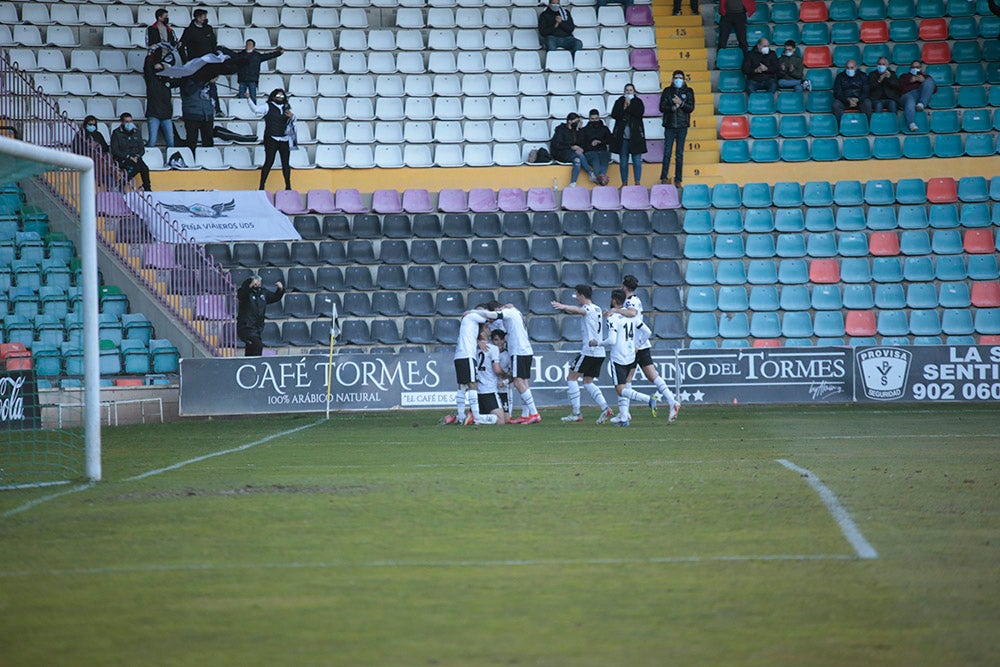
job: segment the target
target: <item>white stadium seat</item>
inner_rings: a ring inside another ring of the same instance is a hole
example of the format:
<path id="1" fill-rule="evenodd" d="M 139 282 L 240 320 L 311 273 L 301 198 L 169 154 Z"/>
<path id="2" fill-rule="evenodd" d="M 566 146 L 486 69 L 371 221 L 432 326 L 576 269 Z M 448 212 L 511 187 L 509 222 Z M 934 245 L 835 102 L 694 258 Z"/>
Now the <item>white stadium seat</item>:
<path id="1" fill-rule="evenodd" d="M 404 166 L 402 151 L 401 146 L 397 145 L 376 145 L 374 153 L 374 158 L 376 165 L 381 168 L 400 168 Z"/>
<path id="2" fill-rule="evenodd" d="M 305 54 L 301 51 L 286 50 L 283 54 L 273 61 L 275 70 L 284 74 L 293 74 L 306 72 Z M 331 60 L 330 69 L 325 71 L 332 71 L 332 62 Z"/>
<path id="3" fill-rule="evenodd" d="M 331 53 L 321 52 L 309 52 L 305 54 L 305 70 L 317 74 L 326 74 L 334 72 L 334 67 Z"/>
<path id="4" fill-rule="evenodd" d="M 455 21 L 458 26 L 464 29 L 480 29 L 484 27 L 482 12 L 479 8 L 460 8 L 455 11 Z"/>
<path id="5" fill-rule="evenodd" d="M 346 164 L 343 148 L 339 145 L 319 145 L 316 150 L 316 166 L 323 168 L 344 168 Z"/>
<path id="6" fill-rule="evenodd" d="M 375 141 L 380 144 L 399 144 L 403 142 L 403 124 L 395 121 L 380 121 L 375 123 L 374 133 Z"/>
<path id="7" fill-rule="evenodd" d="M 458 30 L 456 36 L 456 45 L 458 49 L 470 51 L 481 51 L 485 49 L 484 36 L 482 30 Z"/>
<path id="8" fill-rule="evenodd" d="M 507 8 L 488 8 L 483 11 L 483 20 L 484 24 L 487 28 L 501 30 L 510 30 L 513 26 L 510 14 Z"/>
<path id="9" fill-rule="evenodd" d="M 354 168 L 375 168 L 374 156 L 370 145 L 361 145 L 353 144 L 347 146 L 345 152 L 345 163 L 347 167 Z"/>
<path id="10" fill-rule="evenodd" d="M 401 98 L 378 98 L 376 101 L 374 117 L 380 120 L 389 120 L 396 121 L 404 119 L 403 102 Z M 412 98 L 407 100 L 407 105 L 411 102 Z"/>
<path id="11" fill-rule="evenodd" d="M 401 8 L 397 10 L 396 19 L 396 24 L 399 29 L 423 29 L 426 25 L 422 9 L 415 8 Z"/>
<path id="12" fill-rule="evenodd" d="M 437 80 L 442 77 L 433 78 L 428 75 L 420 74 L 405 77 L 404 82 L 404 95 L 409 96 L 420 96 L 425 97 L 435 94 L 435 87 Z"/>
<path id="13" fill-rule="evenodd" d="M 277 44 L 282 46 L 287 51 L 303 51 L 307 49 L 306 38 L 307 33 L 304 29 L 294 28 L 282 28 L 278 31 Z"/>
<path id="14" fill-rule="evenodd" d="M 223 147 L 223 161 L 231 168 L 248 170 L 253 168 L 252 159 L 248 147 L 244 146 L 232 146 L 227 146 Z"/>
<path id="15" fill-rule="evenodd" d="M 124 73 L 133 71 L 128 64 L 125 53 L 115 50 L 106 49 L 98 52 L 99 67 L 103 71 L 115 73 Z"/>
<path id="16" fill-rule="evenodd" d="M 459 120 L 463 118 L 462 102 L 460 98 L 452 97 L 437 97 L 434 102 L 434 117 L 440 120 Z"/>
<path id="17" fill-rule="evenodd" d="M 376 80 L 375 93 L 377 97 L 402 97 L 405 93 L 403 79 L 400 75 L 379 75 Z"/>
<path id="18" fill-rule="evenodd" d="M 493 166 L 492 149 L 489 144 L 465 144 L 463 155 L 463 160 L 467 166 L 477 167 Z"/>
<path id="19" fill-rule="evenodd" d="M 346 125 L 346 139 L 348 143 L 355 144 L 370 144 L 374 143 L 374 124 L 369 122 L 348 122 Z"/>
<path id="20" fill-rule="evenodd" d="M 486 97 L 465 97 L 463 102 L 462 113 L 465 118 L 475 120 L 484 119 L 488 119 L 492 117 L 490 98 Z"/>
<path id="21" fill-rule="evenodd" d="M 370 52 L 368 59 L 368 70 L 375 74 L 391 74 L 401 70 L 398 68 L 395 54 L 388 52 Z M 413 56 L 414 55 L 420 56 L 420 54 L 407 53 L 400 53 L 400 59 L 405 55 Z"/>
<path id="22" fill-rule="evenodd" d="M 462 124 L 457 121 L 450 120 L 446 121 L 440 121 L 435 124 L 434 129 L 434 142 L 441 144 L 455 144 L 464 142 Z"/>
<path id="23" fill-rule="evenodd" d="M 430 50 L 435 51 L 446 51 L 450 52 L 457 49 L 456 35 L 453 30 L 434 29 L 429 31 L 427 45 Z"/>
<path id="24" fill-rule="evenodd" d="M 322 144 L 341 144 L 345 142 L 345 128 L 344 123 L 321 121 L 317 123 L 316 134 L 317 141 Z"/>
<path id="25" fill-rule="evenodd" d="M 346 95 L 346 82 L 344 76 L 339 74 L 324 74 L 319 77 L 318 84 L 318 90 L 321 98 L 336 97 L 342 97 Z"/>
<path id="26" fill-rule="evenodd" d="M 347 98 L 345 106 L 346 113 L 348 118 L 361 121 L 374 120 L 375 116 L 372 99 L 368 98 Z"/>
<path id="27" fill-rule="evenodd" d="M 197 165 L 204 169 L 215 170 L 224 170 L 228 167 L 223 160 L 222 154 L 220 149 L 215 147 L 197 147 L 195 150 L 194 160 Z"/>
<path id="28" fill-rule="evenodd" d="M 419 145 L 408 143 L 404 146 L 403 155 L 404 164 L 409 167 L 420 168 L 433 166 L 433 159 L 430 146 L 425 144 Z"/>
<path id="29" fill-rule="evenodd" d="M 427 25 L 432 28 L 452 29 L 456 28 L 456 22 L 454 12 L 449 8 L 429 8 L 427 14 Z"/>
<path id="30" fill-rule="evenodd" d="M 436 147 L 434 153 L 434 165 L 444 167 L 460 167 L 465 165 L 462 153 L 462 147 L 456 144 L 443 144 Z"/>
<path id="31" fill-rule="evenodd" d="M 367 13 L 365 9 L 353 8 L 346 8 L 341 10 L 340 15 L 341 27 L 351 29 L 367 29 L 369 25 L 367 17 Z"/>
<path id="32" fill-rule="evenodd" d="M 485 66 L 487 70 L 492 73 L 499 74 L 511 73 L 515 71 L 513 62 L 510 51 L 491 51 L 486 53 L 485 60 Z"/>
<path id="33" fill-rule="evenodd" d="M 370 98 L 374 96 L 375 92 L 375 78 L 370 75 L 363 74 L 361 75 L 350 75 L 347 79 L 346 92 L 347 96 L 352 97 Z"/>
<path id="34" fill-rule="evenodd" d="M 621 5 L 607 5 L 598 9 L 597 16 L 598 24 L 602 26 L 616 27 L 626 25 L 624 9 Z"/>
<path id="35" fill-rule="evenodd" d="M 407 119 L 419 121 L 427 121 L 434 118 L 434 106 L 431 98 L 413 97 L 405 99 L 405 110 L 404 114 Z M 390 98 L 400 102 L 402 98 Z"/>
<path id="36" fill-rule="evenodd" d="M 468 121 L 463 124 L 463 138 L 465 142 L 474 143 L 487 143 L 492 141 L 492 131 L 489 122 L 484 120 Z"/>
<path id="37" fill-rule="evenodd" d="M 403 142 L 407 144 L 414 143 L 431 143 L 433 140 L 433 125 L 429 122 L 409 122 L 404 125 L 403 134 Z"/>
<path id="38" fill-rule="evenodd" d="M 524 163 L 521 147 L 519 143 L 494 143 L 492 151 L 492 162 L 499 166 L 518 166 Z"/>
<path id="39" fill-rule="evenodd" d="M 518 97 L 506 96 L 508 97 L 493 97 L 491 101 L 491 114 L 493 118 L 500 119 L 516 119 L 520 118 L 520 106 Z"/>
<path id="40" fill-rule="evenodd" d="M 517 77 L 513 74 L 495 74 L 489 79 L 490 89 L 490 94 L 497 96 L 510 96 L 518 94 L 518 86 Z"/>
<path id="41" fill-rule="evenodd" d="M 396 47 L 401 50 L 406 51 L 421 51 L 425 50 L 425 46 L 422 31 L 415 29 L 408 29 L 406 30 L 400 30 L 396 32 Z"/>
<path id="42" fill-rule="evenodd" d="M 317 29 L 333 29 L 341 27 L 340 22 L 339 13 L 336 8 L 328 7 L 318 7 L 312 10 L 311 18 L 312 26 Z"/>

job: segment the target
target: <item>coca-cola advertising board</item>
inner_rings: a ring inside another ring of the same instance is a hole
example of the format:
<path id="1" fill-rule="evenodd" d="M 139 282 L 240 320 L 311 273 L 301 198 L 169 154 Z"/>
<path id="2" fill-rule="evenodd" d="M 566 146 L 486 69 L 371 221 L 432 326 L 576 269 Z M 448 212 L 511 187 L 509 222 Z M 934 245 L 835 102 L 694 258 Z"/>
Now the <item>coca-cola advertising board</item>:
<path id="1" fill-rule="evenodd" d="M 34 371 L 0 371 L 0 430 L 11 430 L 36 429 L 41 428 L 41 414 Z"/>

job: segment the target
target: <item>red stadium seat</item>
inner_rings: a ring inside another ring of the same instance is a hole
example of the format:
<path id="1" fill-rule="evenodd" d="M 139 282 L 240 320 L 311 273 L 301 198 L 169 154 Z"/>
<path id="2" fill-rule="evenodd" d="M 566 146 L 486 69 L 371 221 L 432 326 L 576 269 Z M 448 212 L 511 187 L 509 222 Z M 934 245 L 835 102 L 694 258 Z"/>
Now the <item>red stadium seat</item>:
<path id="1" fill-rule="evenodd" d="M 930 203 L 951 203 L 957 201 L 957 185 L 955 179 L 950 177 L 931 178 L 927 185 L 927 198 Z"/>
<path id="2" fill-rule="evenodd" d="M 744 116 L 724 116 L 722 120 L 720 131 L 720 136 L 725 139 L 747 139 L 749 135 L 748 119 Z"/>
<path id="3" fill-rule="evenodd" d="M 816 1 L 806 1 L 801 3 L 799 14 L 799 21 L 806 23 L 811 23 L 824 22 L 828 20 L 828 10 L 826 2 Z"/>
<path id="4" fill-rule="evenodd" d="M 840 268 L 838 262 L 833 259 L 813 259 L 809 266 L 809 278 L 812 283 L 819 284 L 834 284 L 840 282 Z"/>
<path id="5" fill-rule="evenodd" d="M 951 55 L 950 48 L 946 42 L 930 42 L 924 44 L 922 48 L 922 61 L 926 64 L 946 64 L 951 62 Z"/>
<path id="6" fill-rule="evenodd" d="M 845 321 L 845 334 L 852 336 L 872 336 L 876 334 L 877 330 L 875 314 L 870 311 L 848 311 Z"/>
<path id="7" fill-rule="evenodd" d="M 1000 335 L 981 335 L 979 341 L 979 345 L 1000 345 Z"/>
<path id="8" fill-rule="evenodd" d="M 963 242 L 963 247 L 966 253 L 973 254 L 990 254 L 995 252 L 994 239 L 991 229 L 971 229 L 965 231 Z"/>
<path id="9" fill-rule="evenodd" d="M 753 348 L 765 348 L 780 347 L 783 345 L 779 339 L 757 339 L 753 341 Z"/>
<path id="10" fill-rule="evenodd" d="M 985 308 L 1000 307 L 1000 283 L 994 282 L 974 282 L 971 291 L 971 304 L 980 308 Z"/>
<path id="11" fill-rule="evenodd" d="M 4 360 L 12 356 L 19 356 L 27 351 L 23 343 L 14 342 L 12 343 L 6 343 L 0 344 L 0 361 Z"/>
<path id="12" fill-rule="evenodd" d="M 803 62 L 806 67 L 815 68 L 824 68 L 832 66 L 832 56 L 829 47 L 825 46 L 807 46 L 804 51 L 803 58 Z"/>
<path id="13" fill-rule="evenodd" d="M 16 352 L 12 353 L 6 358 L 4 366 L 7 371 L 31 370 L 32 366 L 32 359 L 30 351 L 25 351 L 23 352 Z"/>
<path id="14" fill-rule="evenodd" d="M 143 386 L 143 378 L 115 378 L 113 381 L 114 386 Z"/>
<path id="15" fill-rule="evenodd" d="M 919 38 L 923 41 L 942 41 L 948 39 L 949 33 L 948 24 L 944 18 L 931 18 L 922 20 L 919 27 Z"/>
<path id="16" fill-rule="evenodd" d="M 900 245 L 899 238 L 895 232 L 889 231 L 880 231 L 872 233 L 869 239 L 869 251 L 872 256 L 896 256 L 900 254 Z"/>
<path id="17" fill-rule="evenodd" d="M 861 41 L 865 43 L 882 43 L 888 41 L 889 36 L 888 27 L 885 21 L 867 21 L 862 23 L 860 34 Z"/>

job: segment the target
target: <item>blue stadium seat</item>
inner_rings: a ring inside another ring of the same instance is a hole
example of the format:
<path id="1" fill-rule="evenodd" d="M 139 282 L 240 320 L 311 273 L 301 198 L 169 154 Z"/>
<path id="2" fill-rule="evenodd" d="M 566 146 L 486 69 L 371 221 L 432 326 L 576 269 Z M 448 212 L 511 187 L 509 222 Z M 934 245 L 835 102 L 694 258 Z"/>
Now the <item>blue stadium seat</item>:
<path id="1" fill-rule="evenodd" d="M 747 281 L 747 276 L 745 267 L 741 260 L 722 260 L 718 263 L 717 276 L 713 281 L 723 285 L 744 285 Z"/>
<path id="2" fill-rule="evenodd" d="M 781 137 L 788 138 L 801 138 L 808 135 L 808 121 L 804 115 L 782 115 L 779 125 L 779 133 Z M 779 101 L 782 94 L 783 93 L 779 93 Z M 780 113 L 786 113 L 779 110 Z"/>
<path id="3" fill-rule="evenodd" d="M 797 23 L 799 15 L 798 6 L 798 2 L 776 2 L 771 5 L 771 21 L 775 23 Z"/>
<path id="4" fill-rule="evenodd" d="M 836 239 L 833 233 L 816 233 L 808 235 L 806 253 L 811 257 L 834 257 L 837 253 L 837 246 Z M 792 237 L 790 235 L 782 235 L 778 238 L 780 247 L 782 238 Z M 791 238 L 801 238 L 801 235 L 796 235 Z"/>
<path id="5" fill-rule="evenodd" d="M 779 302 L 781 310 L 790 311 L 801 311 L 810 309 L 810 297 L 808 289 L 805 285 L 789 285 L 782 288 Z"/>
<path id="6" fill-rule="evenodd" d="M 985 177 L 977 176 L 959 178 L 958 186 L 958 193 L 959 199 L 963 202 L 985 202 L 990 198 L 989 189 L 990 186 Z"/>
<path id="7" fill-rule="evenodd" d="M 747 270 L 747 283 L 755 285 L 772 285 L 778 282 L 777 266 L 773 260 L 751 260 L 748 265 Z"/>
<path id="8" fill-rule="evenodd" d="M 926 230 L 906 230 L 901 233 L 900 238 L 900 252 L 905 255 L 925 255 L 931 253 L 931 249 L 930 238 Z"/>
<path id="9" fill-rule="evenodd" d="M 740 93 L 746 90 L 747 85 L 745 75 L 739 71 L 722 71 L 719 75 L 718 91 L 722 93 Z"/>
<path id="10" fill-rule="evenodd" d="M 976 332 L 982 335 L 995 335 L 1000 334 L 1000 308 L 979 308 L 975 314 L 974 325 Z"/>
<path id="11" fill-rule="evenodd" d="M 870 284 L 848 284 L 844 286 L 842 298 L 844 307 L 853 310 L 868 310 L 874 308 L 874 302 L 872 288 Z"/>
<path id="12" fill-rule="evenodd" d="M 831 90 L 818 90 L 814 87 L 813 91 L 809 95 L 807 102 L 807 112 L 815 114 L 828 114 L 832 112 L 832 106 L 833 98 Z"/>
<path id="13" fill-rule="evenodd" d="M 895 201 L 895 195 L 892 183 L 889 179 L 873 179 L 866 182 L 864 186 L 864 202 L 872 206 L 884 206 L 893 204 Z"/>
<path id="14" fill-rule="evenodd" d="M 711 195 L 712 205 L 715 208 L 738 208 L 741 204 L 742 200 L 740 191 L 738 185 L 733 183 L 721 183 L 713 187 Z"/>
<path id="15" fill-rule="evenodd" d="M 713 228 L 712 213 L 707 209 L 687 211 L 684 217 L 683 230 L 685 234 L 707 234 L 712 232 Z"/>
<path id="16" fill-rule="evenodd" d="M 942 315 L 942 332 L 949 335 L 970 335 L 974 333 L 976 327 L 974 326 L 972 312 L 968 309 L 963 308 L 959 309 L 944 309 Z"/>
<path id="17" fill-rule="evenodd" d="M 828 207 L 832 206 L 834 202 L 832 185 L 828 182 L 824 181 L 810 181 L 805 184 L 803 191 L 803 201 L 807 207 Z"/>
<path id="18" fill-rule="evenodd" d="M 991 225 L 991 221 L 989 204 L 985 203 L 969 203 L 963 205 L 961 209 L 960 222 L 960 226 L 973 228 L 980 227 L 987 227 Z M 1000 206 L 996 208 L 1000 212 Z"/>
<path id="19" fill-rule="evenodd" d="M 812 140 L 811 154 L 814 161 L 826 161 L 831 162 L 841 160 L 840 144 L 836 138 L 821 138 Z"/>
<path id="20" fill-rule="evenodd" d="M 884 283 L 900 282 L 902 279 L 902 264 L 899 257 L 875 257 L 872 263 L 872 278 L 875 282 Z"/>
<path id="21" fill-rule="evenodd" d="M 803 200 L 803 193 L 801 184 L 797 182 L 780 181 L 774 184 L 773 197 L 773 202 L 775 206 L 782 208 L 802 206 Z"/>
<path id="22" fill-rule="evenodd" d="M 743 219 L 744 230 L 752 234 L 765 234 L 774 231 L 774 222 L 772 212 L 768 209 L 748 209 Z"/>
<path id="23" fill-rule="evenodd" d="M 653 257 L 659 259 L 677 259 L 681 258 L 681 254 L 677 236 L 661 236 L 653 237 L 652 249 Z"/>
<path id="24" fill-rule="evenodd" d="M 765 115 L 774 114 L 776 111 L 774 95 L 768 92 L 758 91 L 749 94 L 747 105 L 747 110 L 749 114 Z"/>
<path id="25" fill-rule="evenodd" d="M 867 259 L 861 258 L 847 258 L 841 261 L 841 280 L 846 283 L 864 284 L 872 282 L 872 269 Z"/>
<path id="26" fill-rule="evenodd" d="M 726 116 L 739 116 L 747 114 L 747 99 L 744 93 L 721 93 L 719 97 L 718 110 L 718 114 Z"/>
<path id="27" fill-rule="evenodd" d="M 806 243 L 803 234 L 779 234 L 776 243 L 776 253 L 779 257 L 788 258 L 804 257 L 806 254 Z"/>
<path id="28" fill-rule="evenodd" d="M 980 85 L 985 82 L 985 73 L 981 65 L 977 64 L 969 65 L 960 65 L 953 70 L 952 66 L 948 64 L 935 64 L 926 66 L 926 73 L 934 79 L 935 83 L 939 86 L 964 85 Z M 965 80 L 957 79 L 959 75 L 965 76 Z M 979 84 L 975 84 L 974 81 L 979 81 Z M 963 75 L 963 68 L 965 71 Z"/>
<path id="29" fill-rule="evenodd" d="M 933 156 L 933 149 L 930 137 L 925 135 L 919 136 L 905 136 L 903 143 L 903 156 L 910 159 L 925 159 Z"/>
<path id="30" fill-rule="evenodd" d="M 718 50 L 716 57 L 716 67 L 721 70 L 741 70 L 743 59 L 743 52 L 738 48 L 723 48 Z"/>
<path id="31" fill-rule="evenodd" d="M 930 309 L 938 307 L 938 299 L 936 289 L 934 283 L 915 283 L 908 286 L 906 292 L 906 306 L 912 309 Z"/>
<path id="32" fill-rule="evenodd" d="M 690 184 L 683 188 L 682 195 L 682 207 L 686 209 L 693 209 L 708 208 L 711 204 L 709 186 L 704 184 Z"/>
<path id="33" fill-rule="evenodd" d="M 778 338 L 781 334 L 781 327 L 778 312 L 755 312 L 752 316 L 750 326 L 750 335 L 756 338 Z"/>
<path id="34" fill-rule="evenodd" d="M 834 186 L 833 195 L 834 202 L 839 206 L 859 206 L 864 202 L 863 187 L 860 181 L 854 180 L 842 180 L 836 182 Z"/>
<path id="35" fill-rule="evenodd" d="M 959 218 L 958 207 L 954 204 L 934 204 L 930 206 L 929 226 L 936 229 L 953 229 L 959 227 Z M 948 255 L 954 253 L 944 253 Z"/>
<path id="36" fill-rule="evenodd" d="M 751 160 L 756 163 L 770 163 L 780 161 L 780 149 L 778 141 L 771 139 L 765 140 L 755 140 L 751 148 Z"/>
<path id="37" fill-rule="evenodd" d="M 716 283 L 716 277 L 714 263 L 710 260 L 697 260 L 688 262 L 685 274 L 685 282 L 689 285 L 710 285 Z"/>
<path id="38" fill-rule="evenodd" d="M 709 214 L 709 223 L 708 232 L 714 231 L 719 234 L 737 234 L 743 231 L 743 221 L 740 209 L 719 209 L 715 211 L 715 218 L 713 223 Z M 693 211 L 686 214 L 696 213 L 710 213 L 707 211 Z M 687 216 L 685 219 L 685 230 L 687 230 Z"/>
<path id="39" fill-rule="evenodd" d="M 963 86 L 959 89 L 956 102 L 958 106 L 966 109 L 984 107 L 989 104 L 985 88 L 972 86 Z"/>
<path id="40" fill-rule="evenodd" d="M 930 108 L 936 110 L 945 110 L 954 109 L 957 104 L 957 97 L 954 89 L 950 87 L 940 88 L 932 95 L 929 105 Z"/>
<path id="41" fill-rule="evenodd" d="M 921 55 L 920 46 L 915 43 L 896 43 L 893 48 L 891 61 L 893 65 L 906 67 L 915 60 L 921 60 Z"/>
<path id="42" fill-rule="evenodd" d="M 814 232 L 818 232 L 829 231 L 835 229 L 835 220 L 832 208 L 806 208 L 805 229 Z"/>
<path id="43" fill-rule="evenodd" d="M 688 259 L 707 259 L 714 256 L 714 247 L 711 235 L 693 235 L 687 237 L 684 246 L 684 257 Z"/>
<path id="44" fill-rule="evenodd" d="M 868 257 L 868 247 L 867 236 L 862 232 L 846 232 L 839 234 L 837 248 L 837 254 L 843 257 Z"/>
<path id="45" fill-rule="evenodd" d="M 903 158 L 902 143 L 898 136 L 879 136 L 874 138 L 872 145 L 872 155 L 875 159 L 890 160 Z"/>
<path id="46" fill-rule="evenodd" d="M 931 132 L 937 134 L 957 133 L 961 128 L 958 111 L 953 110 L 947 110 L 937 111 L 931 114 L 930 127 Z"/>
<path id="47" fill-rule="evenodd" d="M 896 199 L 899 204 L 922 204 L 926 202 L 926 188 L 924 180 L 919 178 L 907 178 L 898 180 L 896 188 Z"/>
<path id="48" fill-rule="evenodd" d="M 934 230 L 931 243 L 931 250 L 934 254 L 941 255 L 959 254 L 963 252 L 961 232 L 957 229 Z"/>
<path id="49" fill-rule="evenodd" d="M 966 261 L 962 256 L 943 256 L 934 259 L 935 269 L 935 277 L 941 281 L 959 281 L 964 280 L 969 276 Z"/>
<path id="50" fill-rule="evenodd" d="M 872 114 L 870 125 L 870 129 L 873 134 L 880 135 L 893 135 L 898 133 L 899 129 L 899 123 L 897 114 L 886 112 L 880 112 Z"/>
<path id="51" fill-rule="evenodd" d="M 737 139 L 733 140 L 723 140 L 719 158 L 726 163 L 742 163 L 749 162 L 751 158 L 750 151 L 750 145 L 748 141 L 744 139 Z"/>
<path id="52" fill-rule="evenodd" d="M 686 306 L 689 311 L 696 312 L 711 312 L 717 309 L 717 297 L 714 288 L 710 286 L 692 287 L 687 290 L 686 302 Z"/>
<path id="53" fill-rule="evenodd" d="M 878 313 L 877 320 L 877 330 L 880 335 L 885 336 L 905 336 L 910 332 L 905 310 L 882 310 Z"/>
<path id="54" fill-rule="evenodd" d="M 843 342 L 833 342 L 844 334 L 844 316 L 839 310 L 834 312 L 816 312 L 814 320 L 814 334 L 819 337 L 834 340 L 817 341 L 817 345 L 840 344 Z"/>
<path id="55" fill-rule="evenodd" d="M 748 236 L 746 244 L 746 256 L 752 258 L 769 258 L 776 256 L 776 251 L 773 236 L 765 234 L 753 234 Z"/>
<path id="56" fill-rule="evenodd" d="M 808 282 L 808 267 L 806 262 L 801 259 L 785 259 L 780 262 L 778 269 L 778 282 L 785 285 L 796 284 L 804 284 Z"/>
<path id="57" fill-rule="evenodd" d="M 747 316 L 745 312 L 735 312 L 721 315 L 719 322 L 719 335 L 724 338 L 731 339 L 739 339 L 749 337 L 749 324 Z"/>
<path id="58" fill-rule="evenodd" d="M 774 226 L 777 231 L 798 233 L 805 230 L 805 224 L 801 208 L 778 209 L 775 214 L 775 221 Z"/>
<path id="59" fill-rule="evenodd" d="M 905 295 L 902 285 L 897 283 L 889 283 L 877 285 L 875 291 L 875 306 L 881 309 L 901 309 L 905 307 Z"/>
<path id="60" fill-rule="evenodd" d="M 895 229 L 898 225 L 897 221 L 896 210 L 893 206 L 873 206 L 869 208 L 866 218 L 866 227 L 871 230 L 879 231 Z"/>
<path id="61" fill-rule="evenodd" d="M 807 338 L 813 336 L 813 329 L 812 318 L 808 312 L 785 312 L 782 317 L 782 335 L 787 338 Z"/>
<path id="62" fill-rule="evenodd" d="M 750 119 L 749 130 L 750 136 L 756 139 L 770 139 L 778 136 L 778 125 L 777 118 L 772 115 L 767 116 L 755 116 Z"/>
<path id="63" fill-rule="evenodd" d="M 715 239 L 715 257 L 726 259 L 740 258 L 746 255 L 742 236 L 738 234 L 728 234 L 724 235 L 717 235 Z"/>
<path id="64" fill-rule="evenodd" d="M 772 205 L 771 187 L 767 183 L 755 182 L 753 183 L 747 183 L 744 187 L 742 195 L 742 206 L 750 208 L 766 208 Z"/>
<path id="65" fill-rule="evenodd" d="M 554 264 L 531 264 L 529 272 L 529 282 L 533 287 L 540 288 L 555 288 L 561 285 L 558 274 L 558 267 Z"/>
<path id="66" fill-rule="evenodd" d="M 767 285 L 763 286 L 755 286 L 751 288 L 749 296 L 748 305 L 749 309 L 755 311 L 775 311 L 779 309 L 779 299 L 777 290 L 774 286 Z"/>
<path id="67" fill-rule="evenodd" d="M 995 60 L 995 58 L 987 57 L 994 54 L 984 52 L 984 48 L 980 46 L 979 42 L 975 40 L 955 41 L 952 46 L 951 53 L 952 62 L 959 63 L 978 63 L 984 60 Z"/>
<path id="68" fill-rule="evenodd" d="M 812 289 L 811 300 L 812 309 L 825 311 L 840 310 L 843 305 L 842 295 L 839 286 L 830 284 L 825 284 L 821 285 L 814 285 Z M 841 334 L 828 334 L 831 335 L 843 335 Z"/>
<path id="69" fill-rule="evenodd" d="M 833 137 L 838 134 L 838 130 L 836 118 L 833 114 L 815 114 L 810 118 L 809 131 L 810 135 L 814 137 Z"/>
<path id="70" fill-rule="evenodd" d="M 687 329 L 688 336 L 692 338 L 714 338 L 719 335 L 717 319 L 713 313 L 693 313 L 689 315 Z"/>
<path id="71" fill-rule="evenodd" d="M 937 310 L 912 310 L 910 314 L 909 329 L 912 334 L 920 336 L 933 336 L 940 335 L 942 331 L 940 319 Z"/>
<path id="72" fill-rule="evenodd" d="M 935 276 L 933 262 L 931 258 L 927 256 L 920 256 L 918 257 L 908 257 L 904 259 L 904 265 L 903 272 L 905 280 L 911 282 L 928 282 L 934 280 Z"/>
<path id="73" fill-rule="evenodd" d="M 965 146 L 965 154 L 969 156 L 978 157 L 986 157 L 994 155 L 998 150 L 995 140 L 995 138 L 991 133 L 985 133 L 976 134 L 966 137 Z"/>
<path id="74" fill-rule="evenodd" d="M 810 158 L 810 147 L 809 142 L 805 139 L 784 139 L 780 145 L 780 160 L 786 162 L 807 162 Z"/>
<path id="75" fill-rule="evenodd" d="M 843 158 L 847 160 L 866 160 L 871 159 L 872 155 L 871 144 L 867 136 L 865 137 L 857 137 L 845 138 L 843 141 Z"/>

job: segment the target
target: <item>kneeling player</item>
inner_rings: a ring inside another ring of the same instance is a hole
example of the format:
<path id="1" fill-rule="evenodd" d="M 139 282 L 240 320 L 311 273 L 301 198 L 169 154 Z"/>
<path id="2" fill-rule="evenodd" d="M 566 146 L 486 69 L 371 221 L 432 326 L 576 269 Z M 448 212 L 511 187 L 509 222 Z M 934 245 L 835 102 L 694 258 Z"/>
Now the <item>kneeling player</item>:
<path id="1" fill-rule="evenodd" d="M 480 346 L 476 355 L 476 367 L 478 383 L 478 397 L 479 415 L 474 417 L 470 412 L 464 424 L 504 424 L 507 420 L 507 415 L 500 398 L 498 389 L 500 380 L 504 373 L 500 364 L 500 349 L 491 342 L 492 338 L 489 331 L 484 327 L 481 335 Z"/>
<path id="2" fill-rule="evenodd" d="M 476 376 L 476 356 L 481 325 L 498 318 L 498 313 L 491 310 L 473 310 L 465 314 L 462 319 L 454 359 L 454 364 L 458 388 L 456 392 L 456 415 L 450 415 L 444 419 L 446 424 L 463 423 L 467 399 L 474 419 L 480 415 L 477 397 L 478 388 Z"/>

